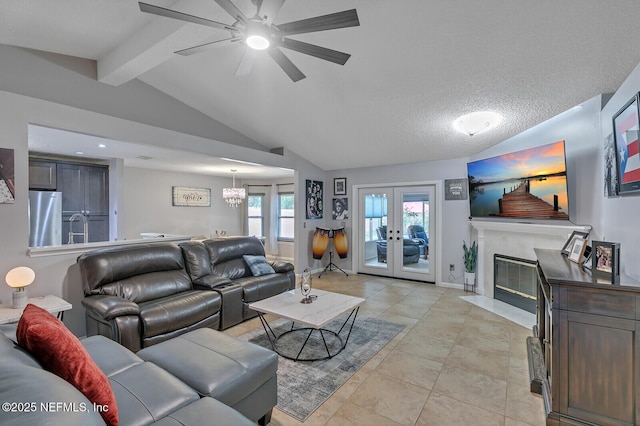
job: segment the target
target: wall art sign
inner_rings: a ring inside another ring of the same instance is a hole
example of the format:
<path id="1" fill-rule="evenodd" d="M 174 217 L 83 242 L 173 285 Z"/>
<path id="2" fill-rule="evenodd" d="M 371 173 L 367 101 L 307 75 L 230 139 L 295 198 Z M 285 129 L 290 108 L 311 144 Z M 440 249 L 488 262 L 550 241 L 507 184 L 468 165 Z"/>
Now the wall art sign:
<path id="1" fill-rule="evenodd" d="M 638 137 L 640 126 L 638 108 L 638 93 L 623 108 L 614 115 L 613 120 L 613 129 L 618 177 L 617 181 L 618 193 L 622 193 L 640 191 L 640 157 Z"/>
<path id="2" fill-rule="evenodd" d="M 15 200 L 14 152 L 14 149 L 0 148 L 0 204 L 13 204 Z"/>
<path id="3" fill-rule="evenodd" d="M 306 219 L 318 219 L 323 218 L 323 181 L 306 180 Z"/>
<path id="4" fill-rule="evenodd" d="M 467 200 L 467 188 L 468 178 L 461 178 L 459 179 L 445 179 L 444 184 L 444 188 L 445 200 Z"/>
<path id="5" fill-rule="evenodd" d="M 211 206 L 211 188 L 205 188 L 183 187 L 174 186 L 172 189 L 172 205 L 175 206 L 200 207 L 207 207 Z"/>

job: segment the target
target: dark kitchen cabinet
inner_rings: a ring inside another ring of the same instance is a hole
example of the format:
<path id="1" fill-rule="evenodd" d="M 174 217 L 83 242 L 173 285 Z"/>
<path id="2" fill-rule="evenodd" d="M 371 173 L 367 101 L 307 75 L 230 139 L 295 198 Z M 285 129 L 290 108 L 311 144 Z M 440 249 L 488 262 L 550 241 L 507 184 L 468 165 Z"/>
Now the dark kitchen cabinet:
<path id="1" fill-rule="evenodd" d="M 72 225 L 74 233 L 83 232 L 83 225 L 82 220 L 77 220 L 72 224 L 68 221 L 74 213 L 79 213 L 86 217 L 88 222 L 88 242 L 109 241 L 109 171 L 108 166 L 70 163 L 58 163 L 57 168 L 58 191 L 62 192 L 63 238 L 63 244 L 69 243 L 69 233 Z M 76 235 L 72 240 L 76 243 L 84 242 L 82 236 Z"/>
<path id="2" fill-rule="evenodd" d="M 32 190 L 57 190 L 57 163 L 52 161 L 30 160 L 29 163 L 29 188 Z"/>
<path id="3" fill-rule="evenodd" d="M 535 249 L 538 260 L 539 284 L 537 322 L 533 340 L 528 340 L 530 371 L 538 375 L 539 385 L 532 382 L 532 389 L 538 388 L 542 393 L 547 413 L 547 425 L 635 425 L 640 423 L 640 283 L 630 277 L 622 277 L 620 283 L 613 284 L 594 279 L 589 271 L 570 261 L 558 251 Z"/>

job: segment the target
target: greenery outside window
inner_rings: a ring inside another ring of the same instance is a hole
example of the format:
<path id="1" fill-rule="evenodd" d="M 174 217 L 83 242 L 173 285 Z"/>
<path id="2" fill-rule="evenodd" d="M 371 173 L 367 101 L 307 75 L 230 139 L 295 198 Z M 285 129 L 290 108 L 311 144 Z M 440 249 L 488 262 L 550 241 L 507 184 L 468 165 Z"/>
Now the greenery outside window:
<path id="1" fill-rule="evenodd" d="M 278 209 L 278 240 L 293 241 L 294 237 L 294 231 L 295 227 L 294 224 L 295 214 L 294 193 L 279 193 L 278 196 L 279 200 Z"/>

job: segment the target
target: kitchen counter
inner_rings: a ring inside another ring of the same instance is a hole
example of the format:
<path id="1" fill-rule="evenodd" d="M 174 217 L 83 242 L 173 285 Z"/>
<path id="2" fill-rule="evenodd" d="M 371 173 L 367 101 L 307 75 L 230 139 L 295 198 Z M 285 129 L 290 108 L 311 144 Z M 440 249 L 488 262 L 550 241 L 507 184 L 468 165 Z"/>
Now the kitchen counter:
<path id="1" fill-rule="evenodd" d="M 177 243 L 191 240 L 192 236 L 188 235 L 180 235 L 164 234 L 163 237 L 132 239 L 128 240 L 110 241 L 87 243 L 79 243 L 56 246 L 38 247 L 32 247 L 27 250 L 28 257 L 38 257 L 73 254 L 80 254 L 101 248 L 138 244 L 144 244 L 160 242 L 175 242 Z"/>

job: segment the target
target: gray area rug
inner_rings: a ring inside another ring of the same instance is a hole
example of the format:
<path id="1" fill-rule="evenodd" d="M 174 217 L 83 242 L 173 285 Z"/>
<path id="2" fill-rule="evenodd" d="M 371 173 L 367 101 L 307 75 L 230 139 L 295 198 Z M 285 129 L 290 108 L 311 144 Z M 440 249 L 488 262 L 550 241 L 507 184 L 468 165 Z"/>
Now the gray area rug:
<path id="1" fill-rule="evenodd" d="M 346 347 L 343 351 L 331 359 L 310 362 L 306 361 L 295 362 L 280 356 L 278 368 L 278 401 L 277 408 L 303 422 L 311 414 L 359 369 L 400 332 L 405 326 L 375 318 L 365 318 L 357 317 Z M 307 336 L 307 332 L 290 333 L 278 343 L 278 350 L 288 355 L 295 356 Z M 327 354 L 320 334 L 314 331 L 301 356 L 308 358 Z M 261 327 L 238 337 L 270 349 L 272 348 L 264 331 Z M 280 319 L 269 324 L 277 335 L 291 329 L 291 322 Z M 329 323 L 326 329 L 338 331 L 347 315 Z M 327 343 L 332 354 L 339 344 L 338 340 L 325 333 Z M 348 331 L 348 324 L 340 335 L 344 340 Z"/>

